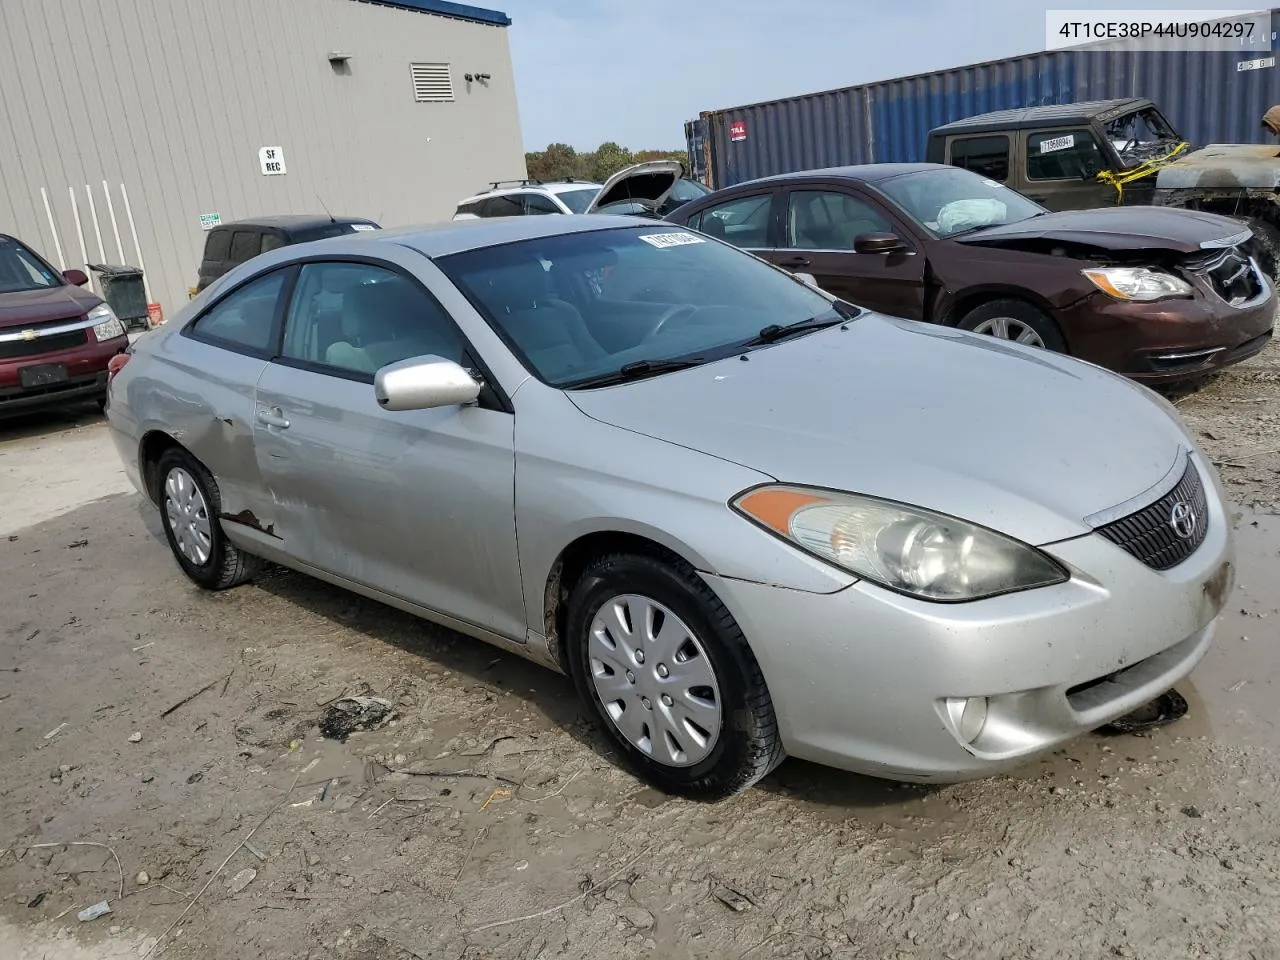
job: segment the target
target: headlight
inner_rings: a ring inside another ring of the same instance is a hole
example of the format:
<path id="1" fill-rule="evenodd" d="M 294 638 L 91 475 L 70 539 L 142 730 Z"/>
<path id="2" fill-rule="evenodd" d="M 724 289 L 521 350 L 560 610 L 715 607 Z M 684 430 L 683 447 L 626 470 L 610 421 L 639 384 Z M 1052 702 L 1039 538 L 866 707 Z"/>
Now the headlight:
<path id="1" fill-rule="evenodd" d="M 1082 270 L 1083 275 L 1102 291 L 1117 299 L 1123 300 L 1148 302 L 1167 298 L 1192 296 L 1192 287 L 1184 280 L 1166 271 L 1144 267 L 1108 267 Z"/>
<path id="2" fill-rule="evenodd" d="M 731 505 L 759 525 L 817 557 L 883 587 L 927 600 L 948 602 L 967 601 L 1064 582 L 1069 574 L 1053 560 L 1032 547 L 995 532 L 946 515 L 874 498 L 800 487 L 770 486 L 753 489 L 735 498 Z"/>
<path id="3" fill-rule="evenodd" d="M 102 304 L 89 311 L 87 319 L 94 322 L 93 331 L 96 338 L 99 342 L 104 342 L 125 334 L 124 326 L 107 304 Z"/>

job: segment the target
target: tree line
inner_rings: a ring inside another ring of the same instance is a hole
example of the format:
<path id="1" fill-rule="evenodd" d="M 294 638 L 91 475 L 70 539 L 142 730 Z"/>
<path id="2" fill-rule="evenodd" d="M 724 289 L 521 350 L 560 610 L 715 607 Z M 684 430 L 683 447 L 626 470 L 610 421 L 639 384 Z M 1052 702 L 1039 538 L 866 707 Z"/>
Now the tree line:
<path id="1" fill-rule="evenodd" d="M 632 164 L 647 161 L 672 159 L 680 161 L 687 166 L 686 152 L 679 150 L 642 150 L 634 152 L 614 142 L 604 142 L 595 151 L 579 152 L 567 144 L 553 143 L 541 151 L 525 153 L 527 171 L 529 179 L 549 181 L 568 179 L 582 179 L 603 182 L 611 175 Z"/>

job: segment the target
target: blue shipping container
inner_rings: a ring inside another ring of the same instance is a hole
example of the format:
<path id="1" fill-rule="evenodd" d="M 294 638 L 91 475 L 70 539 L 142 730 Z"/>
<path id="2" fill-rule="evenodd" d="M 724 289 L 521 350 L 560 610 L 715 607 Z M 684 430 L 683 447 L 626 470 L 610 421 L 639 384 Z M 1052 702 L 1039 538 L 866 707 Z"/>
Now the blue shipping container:
<path id="1" fill-rule="evenodd" d="M 996 110 L 1127 97 L 1147 97 L 1156 102 L 1181 135 L 1195 144 L 1268 142 L 1260 120 L 1267 108 L 1280 102 L 1280 85 L 1274 53 L 1199 51 L 1163 52 L 1093 48 L 1044 52 L 875 83 L 703 113 L 699 119 L 685 124 L 692 169 L 706 169 L 705 184 L 719 188 L 759 177 L 805 169 L 870 162 L 918 162 L 924 160 L 928 130 L 945 123 Z"/>

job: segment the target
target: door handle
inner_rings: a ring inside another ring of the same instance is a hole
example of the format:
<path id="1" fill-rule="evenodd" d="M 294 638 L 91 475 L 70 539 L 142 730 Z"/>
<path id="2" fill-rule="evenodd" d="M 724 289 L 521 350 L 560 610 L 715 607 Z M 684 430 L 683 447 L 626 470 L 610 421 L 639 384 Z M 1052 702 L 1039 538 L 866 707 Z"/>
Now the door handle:
<path id="1" fill-rule="evenodd" d="M 290 421 L 282 416 L 280 414 L 279 408 L 274 408 L 273 412 L 262 408 L 258 408 L 256 412 L 256 419 L 258 423 L 269 427 L 273 427 L 281 429 L 287 429 L 290 425 Z"/>
<path id="2" fill-rule="evenodd" d="M 795 267 L 810 266 L 810 261 L 808 258 L 800 256 L 796 256 L 780 261 L 780 265 L 790 267 Z"/>

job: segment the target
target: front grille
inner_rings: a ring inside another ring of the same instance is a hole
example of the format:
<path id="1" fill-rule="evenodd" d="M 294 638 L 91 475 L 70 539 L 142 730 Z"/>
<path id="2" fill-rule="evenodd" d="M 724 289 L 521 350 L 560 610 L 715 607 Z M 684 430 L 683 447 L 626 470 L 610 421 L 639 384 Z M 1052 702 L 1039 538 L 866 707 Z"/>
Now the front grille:
<path id="1" fill-rule="evenodd" d="M 1150 505 L 1130 515 L 1097 528 L 1097 532 L 1149 567 L 1158 570 L 1167 570 L 1188 558 L 1204 541 L 1208 529 L 1207 498 L 1203 482 L 1193 462 L 1188 458 L 1186 470 L 1174 489 Z M 1190 523 L 1183 514 L 1183 534 L 1190 528 L 1190 536 L 1184 536 L 1175 530 L 1174 522 L 1175 506 L 1190 510 Z"/>
<path id="2" fill-rule="evenodd" d="M 1203 276 L 1215 293 L 1228 303 L 1238 306 L 1259 297 L 1264 291 L 1261 280 L 1257 275 L 1248 257 L 1237 248 L 1231 248 L 1221 253 L 1205 259 L 1194 268 Z"/>
<path id="3" fill-rule="evenodd" d="M 0 341 L 0 359 L 9 359 L 36 356 L 57 351 L 75 348 L 87 343 L 87 329 L 81 329 L 62 333 L 36 337 L 30 340 L 16 340 Z"/>

